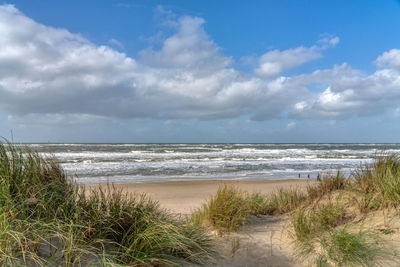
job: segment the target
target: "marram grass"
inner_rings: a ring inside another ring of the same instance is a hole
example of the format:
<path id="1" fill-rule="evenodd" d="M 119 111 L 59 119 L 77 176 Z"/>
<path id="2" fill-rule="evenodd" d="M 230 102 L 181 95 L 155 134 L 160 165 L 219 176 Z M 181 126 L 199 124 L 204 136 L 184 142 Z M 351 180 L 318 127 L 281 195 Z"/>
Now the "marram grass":
<path id="1" fill-rule="evenodd" d="M 396 246 L 394 246 L 386 240 L 373 228 L 357 230 L 360 226 L 359 224 L 350 224 L 346 219 L 346 210 L 353 214 L 356 209 L 364 215 L 370 211 L 380 210 L 385 211 L 389 209 L 396 211 L 400 205 L 400 159 L 398 155 L 381 152 L 376 154 L 374 163 L 369 165 L 363 165 L 347 178 L 339 172 L 335 175 L 327 175 L 315 185 L 307 187 L 307 203 L 293 214 L 292 221 L 297 257 L 313 261 L 312 265 L 319 266 L 399 266 L 400 264 Z M 336 191 L 341 191 L 339 195 L 343 204 L 330 202 L 326 203 Z M 350 202 L 345 200 L 344 195 L 356 201 Z"/>
<path id="2" fill-rule="evenodd" d="M 169 214 L 158 206 L 158 203 L 144 196 L 129 196 L 110 187 L 105 190 L 96 190 L 89 193 L 73 184 L 54 158 L 45 158 L 26 148 L 20 148 L 8 143 L 0 143 L 0 266 L 143 266 L 147 265 L 160 266 L 193 265 L 205 263 L 214 255 L 213 241 L 205 230 L 176 220 Z"/>
<path id="3" fill-rule="evenodd" d="M 247 219 L 250 215 L 277 215 L 289 212 L 300 206 L 302 202 L 306 199 L 304 194 L 294 189 L 280 189 L 276 192 L 268 195 L 264 195 L 259 193 L 250 193 L 242 191 L 233 186 L 225 185 L 221 185 L 214 196 L 201 208 L 195 211 L 191 217 L 191 222 L 197 225 L 206 225 L 211 226 L 220 232 L 227 232 L 240 229 L 245 223 Z"/>
<path id="4" fill-rule="evenodd" d="M 0 143 L 0 266 L 167 266 L 209 264 L 216 254 L 213 248 L 213 240 L 203 226 L 211 226 L 221 232 L 240 229 L 250 215 L 278 215 L 292 212 L 292 223 L 299 257 L 314 257 L 314 263 L 318 266 L 371 266 L 397 259 L 388 245 L 376 234 L 369 230 L 351 231 L 346 227 L 345 213 L 347 208 L 339 203 L 319 202 L 337 191 L 357 193 L 358 197 L 357 207 L 362 212 L 391 208 L 397 209 L 400 205 L 400 160 L 397 155 L 377 154 L 373 165 L 362 166 L 348 179 L 339 172 L 335 175 L 327 175 L 315 185 L 308 187 L 305 193 L 293 189 L 285 190 L 281 189 L 271 194 L 248 193 L 231 186 L 222 186 L 206 205 L 193 213 L 189 221 L 178 221 L 159 207 L 158 203 L 143 195 L 129 196 L 111 187 L 90 192 L 73 184 L 57 163 L 56 158 L 45 158 L 26 148 L 17 147 L 8 143 Z"/>

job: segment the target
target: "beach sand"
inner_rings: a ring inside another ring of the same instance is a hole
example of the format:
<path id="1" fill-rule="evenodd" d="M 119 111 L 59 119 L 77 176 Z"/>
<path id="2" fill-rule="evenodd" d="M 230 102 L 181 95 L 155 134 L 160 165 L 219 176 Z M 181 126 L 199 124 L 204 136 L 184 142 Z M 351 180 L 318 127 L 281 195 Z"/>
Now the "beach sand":
<path id="1" fill-rule="evenodd" d="M 306 188 L 307 184 L 315 183 L 315 180 L 299 179 L 280 180 L 222 180 L 180 181 L 155 182 L 147 183 L 134 183 L 114 184 L 116 189 L 121 189 L 125 192 L 132 193 L 144 193 L 153 199 L 159 201 L 161 207 L 165 208 L 174 213 L 186 215 L 191 213 L 195 209 L 199 208 L 204 203 L 213 195 L 217 192 L 219 186 L 224 184 L 233 185 L 242 190 L 250 192 L 270 193 L 280 188 L 296 188 L 302 190 Z M 94 188 L 98 186 L 103 187 L 108 186 L 103 184 L 101 185 L 91 185 L 90 188 Z"/>
<path id="2" fill-rule="evenodd" d="M 289 220 L 288 215 L 281 216 L 251 216 L 242 230 L 222 236 L 216 235 L 215 238 L 218 250 L 222 257 L 209 266 L 235 266 L 239 267 L 244 266 L 303 266 L 303 264 L 297 261 L 291 244 L 292 243 L 287 230 L 290 228 L 288 224 Z M 162 182 L 114 184 L 116 189 L 121 189 L 125 192 L 138 194 L 145 193 L 153 199 L 159 201 L 161 207 L 168 209 L 171 212 L 180 216 L 190 215 L 196 209 L 209 200 L 211 196 L 217 192 L 219 186 L 224 184 L 233 185 L 242 190 L 250 192 L 270 193 L 282 188 L 288 189 L 293 188 L 301 190 L 305 190 L 308 184 L 312 184 L 316 182 L 315 180 L 298 179 L 287 179 L 285 180 L 227 180 L 175 181 Z M 107 187 L 107 185 L 91 185 L 90 188 L 103 187 Z"/>

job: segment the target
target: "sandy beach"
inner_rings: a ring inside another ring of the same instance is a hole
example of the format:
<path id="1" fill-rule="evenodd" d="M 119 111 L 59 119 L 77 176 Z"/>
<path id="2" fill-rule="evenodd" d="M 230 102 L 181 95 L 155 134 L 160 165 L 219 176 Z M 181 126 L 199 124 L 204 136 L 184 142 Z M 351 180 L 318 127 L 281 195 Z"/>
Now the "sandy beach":
<path id="1" fill-rule="evenodd" d="M 272 216 L 252 216 L 248 221 L 245 226 L 241 231 L 222 237 L 216 237 L 219 249 L 218 250 L 222 257 L 216 265 L 221 266 L 303 266 L 292 257 L 293 251 L 291 250 L 290 241 L 285 230 L 287 227 L 287 220 L 285 216 L 276 217 Z M 250 192 L 258 192 L 267 194 L 275 191 L 281 188 L 287 189 L 294 188 L 301 190 L 305 190 L 308 184 L 312 184 L 317 181 L 313 179 L 282 179 L 280 180 L 217 180 L 185 181 L 177 181 L 142 183 L 136 183 L 114 184 L 115 188 L 123 190 L 124 192 L 136 194 L 146 193 L 151 198 L 158 201 L 162 207 L 177 215 L 190 215 L 194 210 L 198 208 L 217 192 L 219 186 L 224 184 L 233 185 L 242 190 Z M 235 240 L 240 240 L 240 247 L 232 255 L 232 243 Z M 99 186 L 104 188 L 108 185 L 101 184 L 99 185 L 91 185 L 90 188 L 95 188 Z"/>
<path id="2" fill-rule="evenodd" d="M 233 185 L 242 190 L 250 192 L 270 193 L 280 188 L 296 188 L 301 190 L 306 188 L 307 184 L 314 183 L 316 180 L 298 179 L 283 179 L 281 180 L 217 180 L 185 181 L 152 182 L 150 183 L 134 183 L 114 184 L 115 188 L 121 189 L 125 192 L 137 194 L 144 193 L 153 199 L 159 201 L 161 206 L 169 210 L 174 213 L 189 214 L 195 209 L 200 207 L 204 203 L 214 194 L 217 192 L 219 186 L 225 184 Z M 98 185 L 90 185 L 89 188 L 102 187 L 106 187 L 107 185 L 102 184 Z"/>

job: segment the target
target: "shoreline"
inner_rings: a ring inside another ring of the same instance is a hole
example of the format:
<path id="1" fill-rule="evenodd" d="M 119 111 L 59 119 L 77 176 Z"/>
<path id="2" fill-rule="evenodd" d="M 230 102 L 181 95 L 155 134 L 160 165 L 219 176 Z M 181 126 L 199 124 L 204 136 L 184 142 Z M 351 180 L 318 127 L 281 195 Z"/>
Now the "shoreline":
<path id="1" fill-rule="evenodd" d="M 243 191 L 254 192 L 265 194 L 271 193 L 281 188 L 287 189 L 294 188 L 301 190 L 305 190 L 308 184 L 316 183 L 316 179 L 283 179 L 271 180 L 267 180 L 200 180 L 178 181 L 148 182 L 136 183 L 110 183 L 114 188 L 129 194 L 145 194 L 151 198 L 159 202 L 161 207 L 167 209 L 171 212 L 177 214 L 188 215 L 196 209 L 201 207 L 210 197 L 216 193 L 220 185 L 232 185 Z M 84 186 L 89 189 L 107 188 L 108 184 L 90 184 Z"/>

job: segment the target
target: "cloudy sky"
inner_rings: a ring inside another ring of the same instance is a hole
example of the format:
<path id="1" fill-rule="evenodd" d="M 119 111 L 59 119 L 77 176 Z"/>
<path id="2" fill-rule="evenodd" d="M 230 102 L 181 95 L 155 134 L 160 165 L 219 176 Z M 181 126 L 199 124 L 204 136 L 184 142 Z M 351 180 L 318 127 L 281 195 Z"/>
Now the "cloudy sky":
<path id="1" fill-rule="evenodd" d="M 313 1 L 235 1 L 231 0 L 211 1 L 130 1 L 126 0 L 94 1 L 42 1 L 0 2 L 0 135 L 15 141 L 34 142 L 400 142 L 400 1 Z"/>

